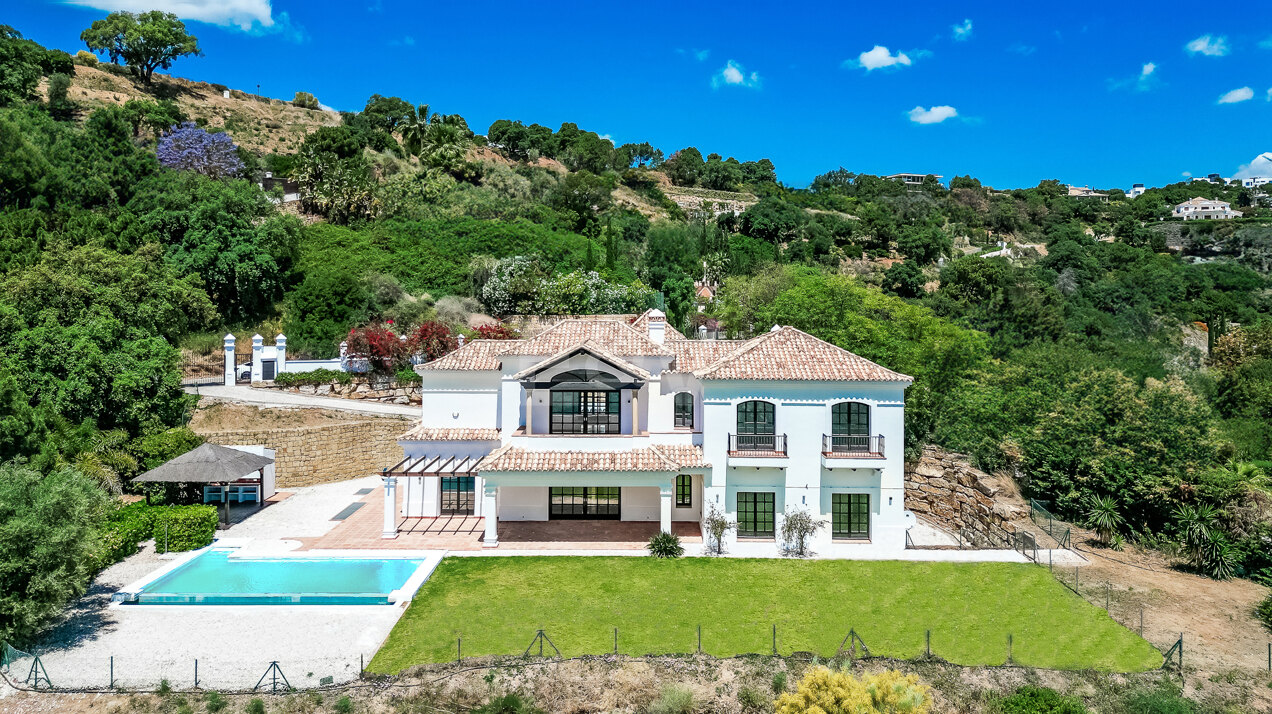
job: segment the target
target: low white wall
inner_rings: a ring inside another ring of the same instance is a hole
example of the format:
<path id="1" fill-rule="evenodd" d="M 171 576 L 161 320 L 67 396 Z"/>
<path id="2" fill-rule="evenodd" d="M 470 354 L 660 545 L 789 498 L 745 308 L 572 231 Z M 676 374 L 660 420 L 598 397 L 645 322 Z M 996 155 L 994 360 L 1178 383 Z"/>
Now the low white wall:
<path id="1" fill-rule="evenodd" d="M 329 360 L 299 360 L 287 359 L 285 364 L 284 373 L 297 373 L 310 372 L 323 369 L 342 371 L 341 360 L 337 358 Z"/>

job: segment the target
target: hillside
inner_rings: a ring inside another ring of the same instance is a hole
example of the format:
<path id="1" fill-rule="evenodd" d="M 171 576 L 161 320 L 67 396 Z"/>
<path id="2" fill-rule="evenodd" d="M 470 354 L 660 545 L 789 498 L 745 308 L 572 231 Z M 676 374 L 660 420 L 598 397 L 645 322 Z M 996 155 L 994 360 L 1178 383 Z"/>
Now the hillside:
<path id="1" fill-rule="evenodd" d="M 125 69 L 104 63 L 94 67 L 75 65 L 68 97 L 83 106 L 85 115 L 100 106 L 121 105 L 131 99 L 172 99 L 190 119 L 210 128 L 223 129 L 231 134 L 239 145 L 261 154 L 295 152 L 305 136 L 322 126 L 340 125 L 340 114 L 333 111 L 296 107 L 287 101 L 262 97 L 204 82 L 196 82 L 177 77 L 156 74 L 152 85 L 147 87 L 129 75 Z M 47 79 L 39 87 L 40 93 L 47 92 Z"/>

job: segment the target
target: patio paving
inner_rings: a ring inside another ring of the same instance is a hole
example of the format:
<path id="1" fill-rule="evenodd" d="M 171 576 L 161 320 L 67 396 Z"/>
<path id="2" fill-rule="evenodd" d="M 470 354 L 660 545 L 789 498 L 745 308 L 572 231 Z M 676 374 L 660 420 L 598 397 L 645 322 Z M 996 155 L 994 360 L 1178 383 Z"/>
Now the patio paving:
<path id="1" fill-rule="evenodd" d="M 383 539 L 383 487 L 378 487 L 360 499 L 367 504 L 320 537 L 299 538 L 303 549 L 443 549 L 455 551 L 481 551 L 485 519 L 476 516 L 447 515 L 436 518 L 399 518 L 399 536 L 394 539 Z M 573 521 L 500 521 L 499 526 L 499 546 L 493 553 L 510 550 L 556 551 L 605 550 L 644 550 L 649 538 L 659 530 L 659 523 L 650 521 L 577 520 Z M 686 545 L 703 543 L 698 522 L 673 522 L 673 530 Z"/>

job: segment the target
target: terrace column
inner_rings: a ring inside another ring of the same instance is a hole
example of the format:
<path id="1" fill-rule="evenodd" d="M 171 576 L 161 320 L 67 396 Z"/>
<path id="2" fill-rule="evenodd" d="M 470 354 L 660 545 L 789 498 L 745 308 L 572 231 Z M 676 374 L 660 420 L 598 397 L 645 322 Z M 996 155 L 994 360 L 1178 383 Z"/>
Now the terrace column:
<path id="1" fill-rule="evenodd" d="M 525 431 L 526 435 L 532 435 L 533 433 L 532 423 L 533 401 L 533 394 L 530 389 L 526 389 L 525 392 L 526 396 L 525 407 L 525 419 L 526 427 Z"/>
<path id="2" fill-rule="evenodd" d="M 236 382 L 236 376 L 235 371 L 236 365 L 235 360 L 236 338 L 232 333 L 228 333 L 224 338 L 223 344 L 224 348 L 224 371 L 223 384 L 230 387 L 234 386 Z"/>
<path id="3" fill-rule="evenodd" d="M 482 548 L 493 548 L 498 547 L 497 525 L 497 487 L 487 484 L 483 484 L 483 495 L 482 512 L 485 528 Z"/>
<path id="4" fill-rule="evenodd" d="M 397 478 L 390 476 L 384 476 L 384 519 L 382 535 L 382 539 L 394 539 L 398 536 L 396 506 L 396 490 Z"/>
<path id="5" fill-rule="evenodd" d="M 659 486 L 660 504 L 660 530 L 665 533 L 672 533 L 672 507 L 673 503 L 672 499 L 674 490 L 671 484 Z"/>

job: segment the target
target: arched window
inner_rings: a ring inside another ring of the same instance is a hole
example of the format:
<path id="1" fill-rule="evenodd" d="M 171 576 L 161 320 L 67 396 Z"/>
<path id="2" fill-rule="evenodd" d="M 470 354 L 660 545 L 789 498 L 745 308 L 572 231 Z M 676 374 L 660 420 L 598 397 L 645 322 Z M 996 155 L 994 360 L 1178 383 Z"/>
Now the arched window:
<path id="1" fill-rule="evenodd" d="M 692 428 L 694 425 L 694 403 L 692 394 L 686 392 L 676 393 L 674 400 L 674 427 L 679 428 Z"/>
<path id="2" fill-rule="evenodd" d="M 775 409 L 773 403 L 757 400 L 738 403 L 737 410 L 737 434 L 775 435 Z"/>
<path id="3" fill-rule="evenodd" d="M 843 402 L 832 405 L 832 436 L 868 436 L 870 432 L 870 419 L 869 406 L 863 403 L 855 402 Z"/>
<path id="4" fill-rule="evenodd" d="M 552 378 L 550 392 L 550 433 L 603 434 L 620 433 L 620 417 L 619 413 L 620 393 L 617 388 L 620 382 L 613 374 L 592 370 L 576 370 L 561 373 Z"/>

